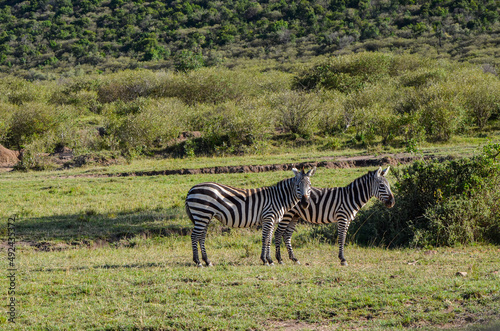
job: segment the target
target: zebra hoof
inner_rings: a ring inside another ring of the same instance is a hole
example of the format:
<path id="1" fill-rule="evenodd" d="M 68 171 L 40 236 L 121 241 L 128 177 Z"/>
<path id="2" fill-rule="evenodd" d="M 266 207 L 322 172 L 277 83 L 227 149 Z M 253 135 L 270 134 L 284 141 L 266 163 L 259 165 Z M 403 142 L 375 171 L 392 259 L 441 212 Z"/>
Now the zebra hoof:
<path id="1" fill-rule="evenodd" d="M 283 261 L 279 261 L 279 264 L 282 265 L 285 263 Z"/>
<path id="2" fill-rule="evenodd" d="M 207 265 L 207 267 L 213 267 L 213 265 L 210 261 Z"/>
<path id="3" fill-rule="evenodd" d="M 271 266 L 274 266 L 274 262 L 272 262 L 267 265 Z"/>
<path id="4" fill-rule="evenodd" d="M 344 266 L 348 266 L 348 265 L 347 261 L 341 261 L 341 265 Z"/>
<path id="5" fill-rule="evenodd" d="M 199 268 L 203 268 L 203 265 L 200 263 L 198 263 L 197 266 Z"/>
<path id="6" fill-rule="evenodd" d="M 300 265 L 301 264 L 300 261 L 296 260 L 295 263 L 296 265 Z"/>

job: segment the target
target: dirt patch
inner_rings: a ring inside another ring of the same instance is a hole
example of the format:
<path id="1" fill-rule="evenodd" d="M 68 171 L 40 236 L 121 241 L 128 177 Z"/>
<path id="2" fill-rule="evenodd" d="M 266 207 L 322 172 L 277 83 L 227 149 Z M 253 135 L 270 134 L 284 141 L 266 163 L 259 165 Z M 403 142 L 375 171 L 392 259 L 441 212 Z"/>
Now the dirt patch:
<path id="1" fill-rule="evenodd" d="M 334 330 L 340 328 L 340 326 L 325 325 L 309 323 L 301 321 L 290 320 L 288 321 L 271 321 L 266 324 L 266 329 L 273 330 L 287 330 L 291 331 L 306 330 Z"/>

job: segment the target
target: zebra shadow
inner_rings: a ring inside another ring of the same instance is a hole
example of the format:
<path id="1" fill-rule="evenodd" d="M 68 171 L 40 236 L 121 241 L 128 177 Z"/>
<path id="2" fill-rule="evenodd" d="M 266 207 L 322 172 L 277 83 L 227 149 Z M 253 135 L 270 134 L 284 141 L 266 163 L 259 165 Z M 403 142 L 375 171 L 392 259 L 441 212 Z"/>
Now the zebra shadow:
<path id="1" fill-rule="evenodd" d="M 91 210 L 83 213 L 37 217 L 28 217 L 18 216 L 16 222 L 16 240 L 37 243 L 39 250 L 52 250 L 42 243 L 49 241 L 61 241 L 71 245 L 84 245 L 100 241 L 112 243 L 139 236 L 145 238 L 161 236 L 187 236 L 191 234 L 192 224 L 186 216 L 182 207 L 161 210 L 143 211 L 133 211 L 116 213 L 110 212 L 103 214 L 97 213 Z"/>

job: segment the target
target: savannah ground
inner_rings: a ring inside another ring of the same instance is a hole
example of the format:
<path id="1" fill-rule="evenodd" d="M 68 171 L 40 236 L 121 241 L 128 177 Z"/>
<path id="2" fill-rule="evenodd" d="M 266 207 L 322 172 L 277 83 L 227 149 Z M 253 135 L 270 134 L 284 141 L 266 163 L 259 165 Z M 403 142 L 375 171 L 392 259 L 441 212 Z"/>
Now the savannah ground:
<path id="1" fill-rule="evenodd" d="M 211 268 L 196 268 L 192 260 L 190 233 L 192 226 L 184 211 L 184 200 L 189 188 L 198 182 L 215 181 L 239 187 L 256 187 L 273 184 L 292 175 L 292 171 L 280 172 L 158 176 L 110 177 L 75 177 L 75 175 L 121 172 L 163 168 L 203 167 L 212 164 L 256 164 L 260 161 L 251 158 L 213 158 L 186 159 L 182 162 L 163 160 L 134 161 L 129 165 L 74 170 L 1 174 L 0 224 L 2 243 L 0 250 L 3 272 L 7 270 L 7 218 L 17 214 L 16 229 L 16 324 L 9 323 L 7 313 L 0 314 L 0 328 L 25 330 L 54 329 L 260 329 L 359 329 L 454 328 L 489 323 L 498 319 L 500 312 L 500 250 L 498 246 L 479 246 L 447 248 L 395 249 L 349 245 L 345 252 L 350 266 L 341 267 L 337 257 L 338 246 L 322 243 L 311 236 L 312 226 L 300 225 L 292 240 L 301 265 L 295 265 L 285 258 L 285 264 L 267 268 L 259 263 L 261 232 L 257 229 L 226 229 L 215 220 L 210 227 L 207 242 L 208 253 L 215 266 Z M 314 186 L 327 187 L 344 185 L 373 168 L 329 169 L 319 168 L 312 180 Z M 295 155 L 274 156 L 276 162 L 288 163 L 309 160 Z M 0 297 L 5 308 L 10 298 L 7 292 L 8 280 L 3 278 Z"/>

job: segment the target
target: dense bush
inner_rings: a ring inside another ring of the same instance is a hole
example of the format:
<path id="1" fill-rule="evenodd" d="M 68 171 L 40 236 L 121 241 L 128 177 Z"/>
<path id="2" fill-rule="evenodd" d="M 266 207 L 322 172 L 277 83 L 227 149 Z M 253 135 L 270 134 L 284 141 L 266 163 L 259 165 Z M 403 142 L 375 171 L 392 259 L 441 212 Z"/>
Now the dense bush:
<path id="1" fill-rule="evenodd" d="M 296 77 L 293 88 L 310 90 L 316 88 L 321 88 L 338 90 L 342 92 L 351 92 L 360 90 L 368 84 L 377 82 L 387 77 L 390 71 L 394 57 L 389 54 L 377 53 L 362 53 L 350 56 L 338 57 L 333 57 L 316 66 L 311 70 Z"/>
<path id="2" fill-rule="evenodd" d="M 125 71 L 107 76 L 102 80 L 100 84 L 96 84 L 97 92 L 99 98 L 99 102 L 103 103 L 107 103 L 119 100 L 126 101 L 124 102 L 131 101 L 139 97 L 148 97 L 158 85 L 160 80 L 165 80 L 163 73 L 156 73 L 145 70 L 134 71 L 130 70 Z"/>
<path id="3" fill-rule="evenodd" d="M 397 246 L 403 245 L 422 246 L 430 245 L 437 246 L 445 245 L 468 244 L 476 242 L 485 242 L 500 243 L 500 144 L 490 144 L 485 146 L 480 154 L 472 158 L 443 161 L 418 161 L 409 166 L 397 169 L 393 172 L 396 182 L 393 188 L 397 204 L 390 210 L 378 203 L 371 208 L 362 210 L 350 231 L 357 234 L 355 239 L 358 243 Z"/>
<path id="4" fill-rule="evenodd" d="M 182 130 L 186 107 L 180 100 L 170 98 L 154 100 L 139 98 L 129 103 L 117 102 L 107 107 L 103 110 L 108 121 L 105 125 L 106 134 L 111 136 L 111 140 L 115 139 L 121 149 L 127 153 L 138 154 L 150 152 L 152 148 L 162 146 L 167 142 L 178 137 Z"/>
<path id="5" fill-rule="evenodd" d="M 18 107 L 12 114 L 8 137 L 9 145 L 17 147 L 19 149 L 25 145 L 30 143 L 40 137 L 47 132 L 55 128 L 57 124 L 61 122 L 57 112 L 50 106 L 42 103 L 28 102 Z"/>
<path id="6" fill-rule="evenodd" d="M 375 53 L 361 53 L 329 58 L 322 57 L 302 65 L 300 71 L 285 63 L 248 62 L 248 66 L 229 69 L 220 67 L 199 69 L 185 72 L 158 71 L 139 69 L 106 74 L 83 75 L 75 73 L 76 77 L 61 77 L 56 81 L 29 81 L 8 76 L 0 81 L 0 143 L 14 149 L 34 143 L 38 149 L 49 154 L 57 144 L 76 149 L 77 154 L 107 150 L 121 152 L 130 156 L 160 151 L 177 143 L 177 135 L 182 132 L 199 131 L 202 136 L 182 143 L 173 155 L 257 153 L 286 144 L 311 144 L 320 139 L 321 149 L 337 149 L 347 145 L 354 147 L 380 145 L 403 146 L 414 152 L 423 141 L 447 141 L 457 134 L 472 135 L 494 132 L 500 116 L 500 80 L 492 68 L 443 60 L 435 60 L 419 56 Z M 300 80 L 315 82 L 306 89 L 292 87 Z M 351 77 L 336 85 L 332 77 L 340 74 Z"/>
<path id="7" fill-rule="evenodd" d="M 299 90 L 314 90 L 324 89 L 337 91 L 347 96 L 344 105 L 344 113 L 345 127 L 353 126 L 358 136 L 363 137 L 381 136 L 384 143 L 388 143 L 398 135 L 403 135 L 406 141 L 421 141 L 423 132 L 429 141 L 447 141 L 455 134 L 477 125 L 479 130 L 483 130 L 490 119 L 497 118 L 500 107 L 500 79 L 490 72 L 485 72 L 482 68 L 465 65 L 453 65 L 449 62 L 433 60 L 412 55 L 396 55 L 377 53 L 361 53 L 338 57 L 334 57 L 327 59 L 297 75 L 292 86 Z"/>
<path id="8" fill-rule="evenodd" d="M 237 154 L 252 151 L 252 146 L 264 140 L 272 134 L 274 126 L 273 120 L 273 116 L 269 116 L 271 112 L 270 108 L 265 104 L 262 98 L 248 100 L 243 100 L 239 102 L 229 101 L 217 105 L 205 104 L 190 108 L 189 115 L 187 115 L 189 123 L 188 126 L 191 130 L 202 132 L 203 137 L 187 147 L 188 149 L 192 149 L 194 154 L 210 155 L 211 154 Z"/>
<path id="9" fill-rule="evenodd" d="M 286 132 L 290 132 L 296 134 L 306 137 L 311 136 L 317 129 L 317 116 L 320 110 L 320 100 L 316 95 L 304 93 L 296 93 L 290 91 L 270 96 L 270 103 L 271 107 L 276 113 L 277 124 Z"/>
<path id="10" fill-rule="evenodd" d="M 321 105 L 320 111 L 318 112 L 317 119 L 318 130 L 320 134 L 329 135 L 340 134 L 347 130 L 345 115 L 345 102 L 346 96 L 338 91 L 333 91 L 323 90 L 316 95 L 320 99 Z"/>

